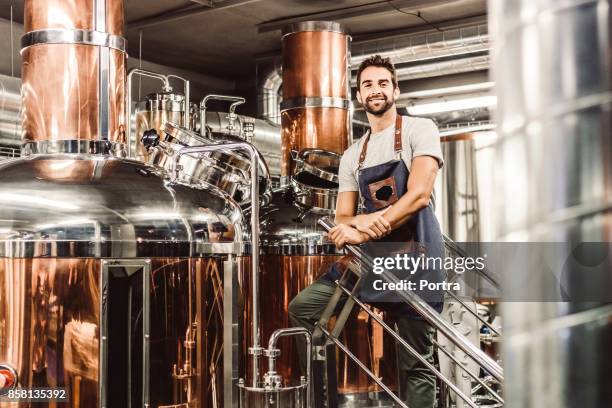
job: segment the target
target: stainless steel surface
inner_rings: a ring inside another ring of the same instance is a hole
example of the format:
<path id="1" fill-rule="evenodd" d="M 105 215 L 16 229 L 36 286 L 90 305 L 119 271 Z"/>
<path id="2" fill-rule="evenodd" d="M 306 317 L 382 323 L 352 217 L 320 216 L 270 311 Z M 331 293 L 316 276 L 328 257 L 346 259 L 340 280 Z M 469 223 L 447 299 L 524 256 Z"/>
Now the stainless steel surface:
<path id="1" fill-rule="evenodd" d="M 191 127 L 190 107 L 190 81 L 175 75 L 166 75 L 135 68 L 127 74 L 126 111 L 126 117 L 132 120 L 132 96 L 131 92 L 133 75 L 144 76 L 157 79 L 163 82 L 161 92 L 148 95 L 143 102 L 137 104 L 138 110 L 136 117 L 136 134 L 131 136 L 132 129 L 130 125 L 127 130 L 127 139 L 130 147 L 129 156 L 145 162 L 149 160 L 147 152 L 140 140 L 145 131 L 152 129 L 156 129 L 161 137 L 166 122 L 178 123 L 184 127 Z M 183 82 L 183 94 L 174 93 L 170 84 L 170 78 L 175 78 Z"/>
<path id="2" fill-rule="evenodd" d="M 254 145 L 265 159 L 272 177 L 279 177 L 281 172 L 281 166 L 280 162 L 281 152 L 281 126 L 266 120 L 259 119 L 243 115 L 236 115 L 234 128 L 232 133 L 230 133 L 228 114 L 224 112 L 218 112 L 206 111 L 206 126 L 210 129 L 213 139 L 218 135 L 223 135 L 230 134 L 238 137 Z"/>
<path id="3" fill-rule="evenodd" d="M 221 192 L 212 188 L 198 190 L 182 185 L 168 185 L 164 172 L 137 162 L 91 156 L 65 155 L 42 155 L 24 159 L 7 160 L 0 163 L 0 201 L 1 205 L 0 238 L 0 256 L 35 258 L 39 257 L 60 256 L 77 258 L 90 257 L 195 256 L 222 250 L 232 253 L 248 240 L 248 228 L 243 223 L 241 210 Z"/>
<path id="4" fill-rule="evenodd" d="M 296 166 L 294 170 L 294 175 L 297 175 L 302 172 L 306 172 L 315 176 L 318 178 L 335 183 L 338 183 L 338 173 L 340 164 L 341 156 L 340 154 L 320 149 L 305 149 L 300 152 L 293 158 L 296 162 Z"/>
<path id="5" fill-rule="evenodd" d="M 338 193 L 337 189 L 329 188 L 319 188 L 300 182 L 296 178 L 292 178 L 291 183 L 295 192 L 295 202 L 300 204 L 304 207 L 304 211 L 307 211 L 324 215 L 332 215 L 335 211 Z"/>
<path id="6" fill-rule="evenodd" d="M 418 296 L 410 291 L 397 291 L 397 294 L 425 319 L 478 363 L 484 369 L 501 382 L 504 378 L 502 368 L 486 354 L 468 340 L 449 323 L 442 319 L 439 314 L 428 304 L 419 299 Z M 371 269 L 372 261 L 363 253 L 359 247 L 352 245 L 346 245 L 345 247 L 348 252 L 359 259 L 365 267 Z M 322 218 L 318 222 L 327 232 L 335 225 L 326 218 Z M 384 273 L 379 275 L 384 281 L 395 283 L 400 281 L 393 275 Z"/>
<path id="7" fill-rule="evenodd" d="M 312 357 L 312 336 L 308 329 L 301 327 L 294 327 L 290 328 L 283 328 L 275 330 L 269 338 L 268 348 L 263 352 L 268 358 L 268 371 L 264 377 L 264 388 L 271 389 L 283 389 L 282 377 L 279 376 L 276 370 L 276 360 L 281 352 L 277 345 L 278 341 L 281 337 L 294 336 L 302 336 L 305 338 L 306 350 L 306 407 L 310 407 L 310 398 L 312 390 L 311 365 Z"/>
<path id="8" fill-rule="evenodd" d="M 350 104 L 350 100 L 344 98 L 332 97 L 298 97 L 290 99 L 283 99 L 280 105 L 281 112 L 292 109 L 304 107 L 335 108 L 344 109 L 349 109 Z"/>
<path id="9" fill-rule="evenodd" d="M 296 33 L 303 32 L 318 32 L 316 31 L 325 32 L 331 32 L 343 34 L 346 34 L 346 29 L 342 24 L 332 21 L 306 21 L 292 24 L 285 26 L 282 30 L 282 37 Z"/>
<path id="10" fill-rule="evenodd" d="M 208 184 L 214 186 L 225 192 L 236 201 L 242 204 L 248 203 L 251 198 L 249 177 L 251 161 L 244 151 L 233 151 L 222 148 L 215 148 L 200 154 L 178 154 L 186 146 L 219 146 L 225 142 L 237 142 L 231 136 L 225 135 L 214 140 L 189 130 L 167 123 L 164 129 L 166 135 L 165 139 L 156 146 L 149 148 L 149 163 L 157 167 L 165 169 L 169 172 L 176 174 L 182 182 L 205 188 Z M 271 185 L 269 172 L 264 159 L 258 151 L 258 164 L 261 174 L 259 179 L 261 196 L 267 193 Z M 179 166 L 174 168 L 177 159 Z"/>
<path id="11" fill-rule="evenodd" d="M 235 109 L 240 105 L 244 104 L 246 100 L 242 97 L 238 97 L 234 96 L 226 95 L 209 94 L 204 97 L 200 103 L 200 132 L 205 135 L 207 131 L 206 125 L 207 115 L 207 103 L 211 100 L 225 101 L 232 102 L 229 109 L 228 118 L 228 126 L 230 130 L 230 135 L 234 130 L 234 123 L 236 119 Z"/>
<path id="12" fill-rule="evenodd" d="M 62 154 L 89 154 L 112 155 L 119 158 L 127 156 L 127 147 L 125 144 L 113 143 L 108 141 L 100 140 L 45 140 L 41 141 L 26 142 L 22 145 L 21 152 L 23 156 L 35 155 Z"/>
<path id="13" fill-rule="evenodd" d="M 135 75 L 145 76 L 157 79 L 163 82 L 163 86 L 162 91 L 166 92 L 170 90 L 170 85 L 167 77 L 161 74 L 136 68 L 129 71 L 127 75 L 126 94 L 125 109 L 126 107 L 126 115 L 129 125 L 126 129 L 126 138 L 129 146 L 128 157 L 133 158 L 138 158 L 139 156 L 138 149 L 140 148 L 142 159 L 146 158 L 146 154 L 138 139 L 138 129 L 135 135 L 132 135 L 132 80 Z M 137 120 L 136 129 L 139 128 L 138 122 Z"/>
<path id="14" fill-rule="evenodd" d="M 252 380 L 251 378 L 252 387 L 257 387 L 259 383 L 259 358 L 263 350 L 261 346 L 259 320 L 260 322 L 259 297 L 259 250 L 260 244 L 259 209 L 260 204 L 258 199 L 254 199 L 259 196 L 259 181 L 258 173 L 260 156 L 258 152 L 252 145 L 243 142 L 241 143 L 227 143 L 220 145 L 214 145 L 185 147 L 178 151 L 173 162 L 174 173 L 171 182 L 176 182 L 178 175 L 177 163 L 184 154 L 215 152 L 220 150 L 233 151 L 242 151 L 247 153 L 250 159 L 251 203 L 250 213 L 251 239 L 251 261 L 251 290 L 252 288 L 251 299 L 252 303 L 251 312 L 252 343 L 248 350 L 252 358 Z"/>
<path id="15" fill-rule="evenodd" d="M 19 147 L 21 143 L 21 131 L 22 127 L 21 108 L 22 104 L 21 91 L 21 79 L 9 76 L 0 75 L 0 146 L 15 147 Z M 280 131 L 279 133 L 279 141 L 280 139 Z"/>
<path id="16" fill-rule="evenodd" d="M 26 33 L 21 39 L 21 43 L 22 49 L 35 45 L 54 44 L 78 44 L 112 48 L 122 52 L 126 52 L 126 39 L 120 36 L 98 31 L 75 29 L 44 29 Z"/>
<path id="17" fill-rule="evenodd" d="M 489 2 L 493 48 L 493 65 L 498 105 L 497 121 L 500 137 L 496 145 L 498 192 L 496 219 L 497 239 L 506 242 L 564 242 L 572 249 L 576 243 L 612 243 L 612 116 L 610 108 L 612 99 L 611 54 L 611 3 L 605 0 L 572 0 L 556 3 L 507 2 L 493 0 Z M 570 295 L 567 302 L 509 302 L 503 304 L 504 333 L 503 352 L 505 361 L 511 362 L 507 367 L 506 401 L 509 406 L 530 408 L 544 405 L 566 408 L 609 405 L 612 350 L 609 346 L 612 340 L 611 308 L 607 303 L 569 301 L 576 290 L 601 294 L 601 282 L 581 274 L 562 288 Z M 547 293 L 550 288 L 535 279 L 532 288 L 535 293 Z M 577 259 L 582 265 L 596 266 L 593 259 Z M 501 276 L 514 272 L 508 267 L 499 271 Z M 546 273 L 535 268 L 526 272 L 536 274 Z M 609 263 L 609 255 L 600 261 Z"/>

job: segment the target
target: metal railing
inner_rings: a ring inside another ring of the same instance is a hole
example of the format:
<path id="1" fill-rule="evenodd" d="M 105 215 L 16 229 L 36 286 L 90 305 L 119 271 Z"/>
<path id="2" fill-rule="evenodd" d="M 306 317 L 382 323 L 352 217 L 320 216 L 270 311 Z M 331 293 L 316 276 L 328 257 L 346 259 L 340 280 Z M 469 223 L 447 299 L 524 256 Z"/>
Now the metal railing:
<path id="1" fill-rule="evenodd" d="M 477 408 L 479 405 L 457 387 L 454 383 L 423 357 L 394 330 L 357 297 L 362 283 L 361 270 L 373 270 L 373 262 L 370 256 L 366 254 L 357 246 L 345 244 L 345 249 L 360 262 L 361 269 L 351 261 L 340 279 L 336 283 L 336 289 L 313 332 L 313 345 L 319 347 L 330 342 L 334 344 L 354 362 L 402 408 L 409 407 L 394 393 L 356 357 L 348 349 L 338 338 L 354 306 L 360 307 L 405 349 L 417 359 L 470 407 Z M 463 335 L 451 324 L 442 318 L 439 313 L 412 291 L 396 291 L 397 295 L 417 312 L 429 323 L 473 360 L 497 382 L 503 382 L 504 376 L 501 366 Z M 451 361 L 466 372 L 478 385 L 478 389 L 482 389 L 500 404 L 504 404 L 504 399 L 487 384 L 490 380 L 484 381 L 466 367 L 451 353 L 434 340 L 434 345 L 449 357 Z M 315 407 L 323 406 L 334 407 L 333 380 L 332 385 L 327 387 L 327 402 L 323 397 L 315 395 Z M 339 302 L 345 295 L 347 299 L 344 306 L 336 318 L 336 323 L 331 331 L 327 329 L 327 325 Z M 378 276 L 383 282 L 396 284 L 400 281 L 395 275 L 384 272 Z M 325 217 L 318 222 L 327 232 L 336 225 Z M 351 275 L 356 275 L 357 279 L 352 290 L 347 289 L 346 285 Z M 497 282 L 487 270 L 482 275 L 495 286 L 499 286 Z M 464 254 L 460 247 L 451 248 L 459 255 Z M 476 313 L 472 311 L 481 323 L 486 323 Z M 458 303 L 466 309 L 472 310 L 462 302 Z M 486 327 L 493 328 L 487 322 Z M 459 300 L 455 295 L 454 300 Z"/>

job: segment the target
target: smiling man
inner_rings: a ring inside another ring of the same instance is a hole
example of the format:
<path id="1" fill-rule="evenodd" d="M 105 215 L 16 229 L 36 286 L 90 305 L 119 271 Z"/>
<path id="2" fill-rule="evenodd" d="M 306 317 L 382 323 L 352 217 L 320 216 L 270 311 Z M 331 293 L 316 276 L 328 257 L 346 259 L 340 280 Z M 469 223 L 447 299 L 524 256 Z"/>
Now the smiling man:
<path id="1" fill-rule="evenodd" d="M 328 234 L 339 249 L 346 244 L 360 244 L 370 241 L 393 243 L 415 242 L 436 249 L 427 256 L 442 256 L 439 250 L 442 237 L 438 223 L 433 212 L 433 188 L 438 170 L 443 165 L 438 129 L 430 119 L 401 116 L 397 113 L 395 102 L 400 93 L 393 64 L 387 59 L 377 55 L 364 60 L 358 69 L 357 80 L 358 86 L 357 99 L 364 107 L 371 128 L 362 138 L 347 149 L 341 160 L 339 175 L 339 192 L 336 209 L 336 226 Z M 420 355 L 433 364 L 433 343 L 434 329 L 407 305 L 394 303 L 385 304 L 384 294 L 370 298 L 362 291 L 360 297 L 386 310 L 396 322 L 399 333 Z M 433 408 L 435 399 L 435 376 L 415 357 L 400 347 L 399 362 L 401 397 L 412 408 Z M 313 329 L 335 289 L 334 281 L 340 278 L 339 268 L 336 264 L 329 272 L 299 294 L 289 305 L 289 315 L 293 324 Z M 427 301 L 441 312 L 442 297 Z M 439 280 L 441 271 L 434 271 L 434 280 Z"/>

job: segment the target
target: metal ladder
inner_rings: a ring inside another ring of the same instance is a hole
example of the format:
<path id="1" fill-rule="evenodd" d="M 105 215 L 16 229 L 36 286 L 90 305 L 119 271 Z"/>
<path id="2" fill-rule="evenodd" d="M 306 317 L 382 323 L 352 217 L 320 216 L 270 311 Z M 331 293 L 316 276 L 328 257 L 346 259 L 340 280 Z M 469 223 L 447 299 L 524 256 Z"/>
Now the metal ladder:
<path id="1" fill-rule="evenodd" d="M 338 392 L 336 372 L 336 347 L 344 353 L 401 408 L 409 407 L 338 339 L 354 306 L 358 306 L 383 328 L 385 332 L 393 337 L 399 346 L 403 347 L 433 373 L 451 391 L 472 408 L 482 407 L 458 388 L 454 383 L 423 357 L 367 305 L 360 301 L 357 296 L 362 284 L 361 268 L 372 270 L 373 260 L 357 246 L 345 245 L 346 250 L 362 265 L 351 262 L 345 270 L 340 279 L 336 281 L 336 289 L 313 332 L 312 341 L 313 350 L 312 373 L 312 388 L 318 391 L 313 394 L 313 408 L 338 408 Z M 496 402 L 495 407 L 502 407 L 505 401 L 489 384 L 496 381 L 501 384 L 504 378 L 501 366 L 463 335 L 451 324 L 442 318 L 438 312 L 411 291 L 397 291 L 399 296 L 428 322 L 469 357 L 488 375 L 483 379 L 469 370 L 451 353 L 434 341 L 439 350 L 447 355 L 453 363 L 460 367 L 477 383 L 475 390 L 483 390 Z M 465 308 L 490 330 L 497 331 L 455 295 L 447 291 L 449 295 Z M 337 316 L 335 324 L 331 330 L 326 329 L 330 319 L 344 294 L 348 298 Z M 399 279 L 393 275 L 384 272 L 378 276 L 383 282 L 398 283 Z M 327 231 L 334 227 L 334 223 L 323 217 L 318 223 Z M 486 270 L 482 272 L 484 278 L 498 287 L 497 281 Z M 450 249 L 460 255 L 464 252 L 445 237 Z M 357 279 L 352 289 L 347 289 L 347 283 L 353 274 Z"/>

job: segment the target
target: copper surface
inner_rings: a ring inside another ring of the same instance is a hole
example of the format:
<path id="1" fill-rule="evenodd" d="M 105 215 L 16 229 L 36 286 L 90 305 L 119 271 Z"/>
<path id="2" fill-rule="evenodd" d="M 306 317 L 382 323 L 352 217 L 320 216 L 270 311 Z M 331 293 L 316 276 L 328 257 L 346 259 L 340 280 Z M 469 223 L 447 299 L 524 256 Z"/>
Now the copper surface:
<path id="1" fill-rule="evenodd" d="M 41 44 L 25 48 L 22 52 L 23 64 L 22 73 L 23 121 L 23 142 L 64 139 L 99 140 L 106 138 L 112 142 L 125 143 L 125 54 L 117 50 L 110 49 L 108 100 L 100 100 L 100 64 L 99 47 L 89 45 L 69 44 Z M 27 0 L 25 4 L 25 32 L 53 28 L 73 28 L 95 30 L 93 0 Z M 123 34 L 123 4 L 121 0 L 106 0 L 107 32 L 118 35 Z M 109 135 L 99 135 L 99 108 L 101 103 L 108 103 Z"/>
<path id="2" fill-rule="evenodd" d="M 98 118 L 99 94 L 98 63 L 99 59 L 97 46 L 53 44 L 41 46 L 28 47 L 23 51 L 22 84 L 23 105 L 24 109 L 23 134 L 23 141 L 57 140 L 72 139 L 99 140 Z M 110 142 L 125 142 L 124 92 L 125 91 L 124 58 L 122 53 L 111 49 L 110 107 L 109 111 L 110 117 L 109 138 Z M 62 67 L 55 69 L 49 67 Z"/>
<path id="3" fill-rule="evenodd" d="M 291 150 L 300 151 L 307 148 L 319 148 L 341 154 L 349 147 L 349 111 L 338 108 L 315 108 L 311 107 L 288 110 L 281 113 L 282 132 L 281 173 L 284 177 L 292 174 L 293 165 L 291 159 Z"/>
<path id="4" fill-rule="evenodd" d="M 289 99 L 299 97 L 313 97 L 320 96 L 337 97 L 347 99 L 348 50 L 348 35 L 339 33 L 318 31 L 319 32 L 309 31 L 288 35 L 283 38 L 283 99 Z"/>
<path id="5" fill-rule="evenodd" d="M 24 26 L 25 32 L 52 28 L 95 30 L 95 1 L 91 0 L 25 0 L 24 5 Z M 121 36 L 123 35 L 124 17 L 123 4 L 123 0 L 106 0 L 106 29 L 101 31 Z"/>
<path id="6" fill-rule="evenodd" d="M 350 99 L 347 73 L 349 73 L 349 35 L 327 31 L 305 31 L 283 36 L 283 100 L 302 97 L 332 97 Z M 337 108 L 301 107 L 285 111 L 281 113 L 282 138 L 281 176 L 291 176 L 293 165 L 290 150 L 300 151 L 306 148 L 319 148 L 342 154 L 350 143 L 350 119 L 347 110 Z"/>
<path id="7" fill-rule="evenodd" d="M 0 361 L 17 369 L 21 387 L 66 387 L 72 407 L 94 407 L 99 405 L 98 382 L 99 377 L 100 301 L 100 283 L 101 259 L 15 258 L 0 258 Z M 223 309 L 221 260 L 214 258 L 155 258 L 151 263 L 149 295 L 150 299 L 150 406 L 190 403 L 194 408 L 215 408 L 214 400 L 220 401 L 222 387 L 222 357 Z M 195 369 L 193 375 L 179 378 L 175 375 L 177 369 L 184 368 L 187 362 Z M 193 327 L 195 347 L 191 353 L 185 345 L 189 327 Z M 108 317 L 109 333 L 113 331 L 113 314 Z M 133 314 L 139 318 L 142 310 L 134 310 Z M 56 407 L 54 402 L 44 407 Z"/>
<path id="8" fill-rule="evenodd" d="M 340 256 L 275 256 L 267 255 L 261 264 L 260 274 L 261 278 L 260 286 L 261 290 L 260 300 L 262 321 L 262 344 L 266 345 L 271 334 L 278 328 L 293 327 L 288 318 L 288 307 L 291 300 L 301 291 L 311 284 L 321 275 L 326 272 L 333 263 L 338 260 Z M 361 361 L 365 363 L 376 375 L 384 378 L 387 385 L 394 387 L 396 379 L 395 366 L 395 347 L 391 337 L 383 334 L 378 325 L 370 319 L 367 313 L 355 309 L 346 323 L 341 339 Z M 378 391 L 378 387 L 353 363 L 347 359 L 343 353 L 337 351 L 339 392 L 346 393 Z M 293 338 L 280 338 L 278 345 L 282 353 L 277 364 L 277 370 L 287 382 L 297 383 L 301 375 L 298 354 L 305 352 L 297 349 Z M 246 332 L 244 348 L 250 342 L 250 335 Z M 247 295 L 250 291 L 248 282 L 244 290 Z M 247 296 L 245 304 L 250 304 Z M 247 310 L 247 323 L 250 310 Z M 261 375 L 265 371 L 263 366 Z"/>
<path id="9" fill-rule="evenodd" d="M 0 330 L 0 360 L 17 368 L 21 387 L 66 387 L 71 398 L 71 407 L 89 407 L 98 405 L 99 324 L 100 320 L 99 303 L 100 261 L 93 259 L 45 259 L 1 258 L 0 263 Z M 53 407 L 57 405 L 52 403 L 46 406 Z"/>

